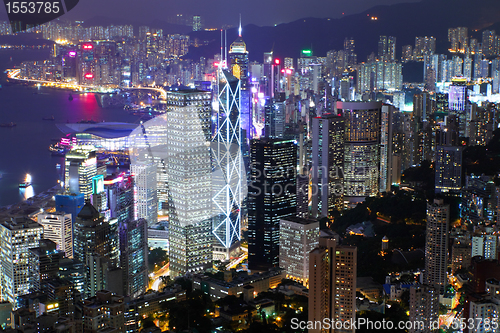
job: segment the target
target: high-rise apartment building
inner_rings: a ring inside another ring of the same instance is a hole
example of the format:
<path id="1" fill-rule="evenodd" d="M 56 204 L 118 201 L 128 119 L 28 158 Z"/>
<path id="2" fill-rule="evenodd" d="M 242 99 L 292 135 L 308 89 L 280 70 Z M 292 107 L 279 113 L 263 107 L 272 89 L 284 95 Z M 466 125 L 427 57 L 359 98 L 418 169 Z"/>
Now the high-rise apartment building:
<path id="1" fill-rule="evenodd" d="M 44 232 L 44 238 L 53 241 L 57 246 L 57 250 L 64 252 L 65 256 L 69 258 L 73 258 L 73 231 L 71 214 L 62 212 L 54 212 L 52 213 L 42 213 L 37 216 L 37 222 L 43 226 Z"/>
<path id="2" fill-rule="evenodd" d="M 427 285 L 435 288 L 439 292 L 445 288 L 447 284 L 448 245 L 448 233 L 450 213 L 450 206 L 444 204 L 442 199 L 436 199 L 431 203 L 427 203 L 427 217 L 426 234 L 425 257 L 425 271 L 424 280 Z"/>
<path id="3" fill-rule="evenodd" d="M 0 276 L 1 300 L 10 302 L 13 308 L 17 309 L 17 296 L 24 295 L 30 293 L 34 286 L 35 281 L 38 277 L 34 275 L 34 270 L 30 269 L 30 258 L 31 254 L 30 249 L 39 247 L 40 240 L 43 236 L 43 226 L 25 217 L 17 217 L 9 220 L 4 220 L 0 225 Z"/>
<path id="4" fill-rule="evenodd" d="M 337 102 L 338 111 L 345 119 L 345 139 L 344 164 L 344 189 L 345 201 L 349 200 L 350 203 L 361 202 L 367 197 L 377 195 L 379 188 L 379 169 L 380 147 L 380 117 L 382 104 L 379 102 Z"/>
<path id="5" fill-rule="evenodd" d="M 378 58 L 383 61 L 395 61 L 396 59 L 396 37 L 390 36 L 381 36 L 379 37 L 378 48 Z"/>
<path id="6" fill-rule="evenodd" d="M 170 268 L 171 276 L 177 276 L 202 270 L 210 266 L 212 259 L 212 236 L 211 232 L 212 220 L 212 187 L 210 149 L 210 142 L 211 96 L 210 92 L 194 90 L 180 90 L 167 93 L 166 134 L 167 147 L 166 166 L 166 173 L 168 181 L 169 205 Z"/>
<path id="7" fill-rule="evenodd" d="M 312 215 L 316 217 L 320 216 L 331 217 L 334 210 L 341 210 L 344 204 L 343 199 L 344 193 L 343 180 L 345 132 L 345 118 L 334 114 L 325 114 L 320 117 L 313 118 L 312 123 L 312 136 L 313 140 L 312 151 Z"/>
<path id="8" fill-rule="evenodd" d="M 413 326 L 408 330 L 412 333 L 430 333 L 436 331 L 439 327 L 439 292 L 431 286 L 425 285 L 415 285 L 410 288 L 410 302 L 409 319 Z"/>
<path id="9" fill-rule="evenodd" d="M 386 192 L 391 190 L 392 180 L 400 175 L 401 171 L 398 167 L 397 163 L 393 164 L 393 115 L 396 109 L 391 105 L 383 105 L 381 109 L 381 118 L 380 141 L 380 173 L 379 192 Z"/>
<path id="10" fill-rule="evenodd" d="M 356 303 L 357 247 L 338 245 L 334 238 L 319 238 L 319 247 L 315 249 L 310 253 L 309 265 L 309 273 L 308 320 L 313 322 L 327 319 L 333 323 L 342 323 L 343 329 L 337 330 L 334 325 L 328 329 L 325 327 L 309 330 L 309 333 L 344 332 L 353 332 L 356 330 L 348 324 L 351 321 L 355 321 Z"/>
<path id="11" fill-rule="evenodd" d="M 253 139 L 251 143 L 251 182 L 248 188 L 248 242 L 249 270 L 263 271 L 279 265 L 279 248 L 280 236 L 279 231 L 280 219 L 290 216 L 296 216 L 296 179 L 297 157 L 297 147 L 294 141 L 284 141 L 276 139 Z"/>
<path id="12" fill-rule="evenodd" d="M 92 180 L 97 174 L 97 168 L 96 149 L 92 146 L 85 146 L 75 146 L 65 157 L 65 178 L 64 187 L 67 193 L 80 193 L 84 194 L 84 199 L 90 199 L 92 194 Z"/>
<path id="13" fill-rule="evenodd" d="M 309 282 L 309 253 L 319 245 L 319 222 L 315 220 L 296 217 L 288 217 L 280 219 L 280 237 L 279 260 L 279 267 L 285 270 L 286 278 L 299 282 L 308 288 Z"/>

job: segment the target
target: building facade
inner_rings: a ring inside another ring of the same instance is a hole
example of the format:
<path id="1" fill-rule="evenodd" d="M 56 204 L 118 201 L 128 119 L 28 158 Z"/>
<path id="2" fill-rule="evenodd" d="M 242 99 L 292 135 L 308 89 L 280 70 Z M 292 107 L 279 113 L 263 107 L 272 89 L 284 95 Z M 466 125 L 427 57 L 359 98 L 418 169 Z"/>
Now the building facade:
<path id="1" fill-rule="evenodd" d="M 279 260 L 279 267 L 283 269 L 287 279 L 291 279 L 300 283 L 307 287 L 309 284 L 309 253 L 319 245 L 319 221 L 295 217 L 288 217 L 280 219 L 280 237 Z"/>
<path id="2" fill-rule="evenodd" d="M 280 219 L 289 216 L 296 216 L 296 179 L 297 157 L 297 147 L 294 141 L 283 141 L 276 139 L 252 139 L 251 144 L 251 182 L 248 188 L 248 242 L 249 270 L 265 270 L 279 265 Z"/>
<path id="3" fill-rule="evenodd" d="M 355 321 L 356 303 L 357 247 L 348 246 L 339 246 L 334 238 L 319 238 L 319 247 L 310 252 L 309 267 L 309 273 L 308 320 L 314 322 L 318 321 L 323 322 L 324 318 L 330 320 L 334 323 L 341 322 L 344 329 L 339 330 L 335 329 L 335 325 L 328 329 L 325 327 L 316 327 L 308 332 L 311 333 L 346 332 L 354 332 L 355 328 L 349 325 L 349 321 Z"/>

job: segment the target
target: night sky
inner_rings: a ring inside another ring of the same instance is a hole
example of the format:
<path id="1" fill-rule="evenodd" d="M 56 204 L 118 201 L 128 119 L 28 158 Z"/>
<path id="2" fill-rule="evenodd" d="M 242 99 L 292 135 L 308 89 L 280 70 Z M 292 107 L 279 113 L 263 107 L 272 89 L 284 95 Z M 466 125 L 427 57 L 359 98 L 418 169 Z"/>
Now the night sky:
<path id="1" fill-rule="evenodd" d="M 337 18 L 346 15 L 358 13 L 377 5 L 388 5 L 406 2 L 418 2 L 418 0 L 179 0 L 175 1 L 169 0 L 80 0 L 77 6 L 63 17 L 73 20 L 87 20 L 96 16 L 125 19 L 141 24 L 147 25 L 148 21 L 155 20 L 166 20 L 176 14 L 191 15 L 201 15 L 207 27 L 219 27 L 223 25 L 237 25 L 239 14 L 241 12 L 243 24 L 271 25 L 290 22 L 301 18 L 310 17 L 327 18 L 325 17 Z M 6 20 L 5 7 L 1 5 L 0 20 Z"/>

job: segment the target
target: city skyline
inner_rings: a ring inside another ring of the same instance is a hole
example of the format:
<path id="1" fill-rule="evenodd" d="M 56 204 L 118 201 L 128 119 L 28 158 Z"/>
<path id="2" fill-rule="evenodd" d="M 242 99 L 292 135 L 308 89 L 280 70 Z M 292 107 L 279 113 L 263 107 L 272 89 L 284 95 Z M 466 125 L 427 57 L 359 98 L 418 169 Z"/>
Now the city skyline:
<path id="1" fill-rule="evenodd" d="M 32 29 L 45 41 L 34 41 L 31 34 L 10 35 L 10 24 L 0 20 L 0 81 L 0 158 L 0 194 L 16 192 L 5 201 L 19 202 L 0 208 L 0 327 L 26 331 L 36 329 L 76 332 L 157 333 L 354 332 L 353 320 L 368 319 L 379 329 L 382 320 L 406 332 L 431 332 L 437 324 L 451 333 L 463 332 L 465 322 L 470 331 L 480 331 L 500 318 L 500 33 L 500 19 L 494 15 L 500 4 L 487 0 L 464 14 L 465 6 L 449 6 L 447 0 L 427 0 L 384 6 L 343 19 L 304 19 L 276 26 L 256 27 L 231 12 L 246 6 L 238 3 L 223 9 L 214 4 L 214 17 L 241 24 L 237 29 L 203 31 L 210 23 L 204 15 L 164 17 L 167 22 L 184 24 L 184 33 L 156 25 L 153 13 L 145 24 L 116 24 L 101 16 L 101 23 L 54 21 Z M 279 19 L 274 0 L 263 6 L 252 2 L 246 13 L 251 16 L 254 9 Z M 175 11 L 177 5 L 152 1 L 136 12 L 161 12 L 164 5 Z M 300 6 L 294 1 L 280 5 L 288 16 Z M 98 8 L 104 16 L 109 2 Z M 324 16 L 331 5 L 322 4 Z"/>

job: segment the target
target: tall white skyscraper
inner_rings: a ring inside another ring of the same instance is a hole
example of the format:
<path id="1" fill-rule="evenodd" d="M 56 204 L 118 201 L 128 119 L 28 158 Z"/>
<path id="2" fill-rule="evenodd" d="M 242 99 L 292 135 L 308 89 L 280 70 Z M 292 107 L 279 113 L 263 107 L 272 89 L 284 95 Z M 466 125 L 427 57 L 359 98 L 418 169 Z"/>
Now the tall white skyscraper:
<path id="1" fill-rule="evenodd" d="M 42 213 L 37 215 L 37 222 L 43 226 L 44 238 L 52 241 L 57 244 L 57 249 L 64 252 L 65 256 L 68 258 L 73 258 L 73 236 L 72 219 L 71 214 L 62 212 L 54 212 L 52 213 Z"/>
<path id="2" fill-rule="evenodd" d="M 210 155 L 210 146 L 211 92 L 192 90 L 180 90 L 167 93 L 166 133 L 167 137 L 166 173 L 168 181 L 169 205 L 170 271 L 172 277 L 202 270 L 210 266 L 212 261 L 212 183 L 212 169 Z"/>

